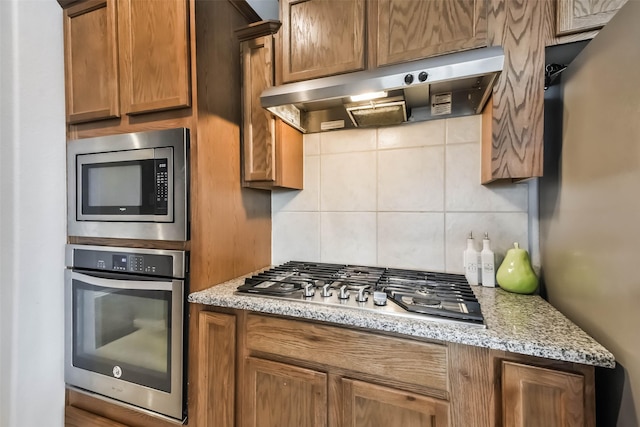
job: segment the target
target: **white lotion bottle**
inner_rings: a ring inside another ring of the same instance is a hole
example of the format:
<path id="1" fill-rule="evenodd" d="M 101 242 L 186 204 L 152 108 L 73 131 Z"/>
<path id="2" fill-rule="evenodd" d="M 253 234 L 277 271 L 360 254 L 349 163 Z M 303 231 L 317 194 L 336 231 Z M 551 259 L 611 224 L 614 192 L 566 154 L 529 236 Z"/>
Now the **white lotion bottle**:
<path id="1" fill-rule="evenodd" d="M 490 247 L 490 241 L 486 232 L 483 241 L 483 246 L 482 250 L 480 254 L 481 263 L 481 267 L 482 285 L 486 287 L 495 287 L 496 283 L 495 274 L 495 256 L 493 252 Z"/>
<path id="2" fill-rule="evenodd" d="M 478 265 L 479 255 L 475 248 L 475 241 L 473 237 L 472 232 L 467 239 L 467 247 L 463 254 L 463 258 L 465 271 L 465 276 L 467 280 L 470 285 L 479 285 L 478 279 L 479 274 Z"/>

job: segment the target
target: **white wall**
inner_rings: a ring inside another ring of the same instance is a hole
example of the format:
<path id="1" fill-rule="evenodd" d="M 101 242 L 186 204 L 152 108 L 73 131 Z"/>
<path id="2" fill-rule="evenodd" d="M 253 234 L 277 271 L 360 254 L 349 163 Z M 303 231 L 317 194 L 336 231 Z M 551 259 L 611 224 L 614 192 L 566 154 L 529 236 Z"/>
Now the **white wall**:
<path id="1" fill-rule="evenodd" d="M 0 427 L 54 427 L 63 425 L 64 391 L 63 368 L 63 282 L 65 227 L 65 152 L 62 10 L 54 0 L 0 0 L 0 354 Z"/>
<path id="2" fill-rule="evenodd" d="M 534 261 L 537 250 L 537 198 L 535 190 L 530 199 L 528 183 L 480 185 L 481 115 L 417 123 L 376 129 L 346 130 L 304 135 L 305 158 L 304 191 L 275 191 L 272 196 L 273 230 L 273 263 L 278 264 L 290 260 L 314 261 L 462 272 L 462 255 L 469 231 L 473 231 L 479 251 L 483 234 L 488 232 L 499 262 L 513 242 L 519 242 L 521 247 L 533 249 Z"/>

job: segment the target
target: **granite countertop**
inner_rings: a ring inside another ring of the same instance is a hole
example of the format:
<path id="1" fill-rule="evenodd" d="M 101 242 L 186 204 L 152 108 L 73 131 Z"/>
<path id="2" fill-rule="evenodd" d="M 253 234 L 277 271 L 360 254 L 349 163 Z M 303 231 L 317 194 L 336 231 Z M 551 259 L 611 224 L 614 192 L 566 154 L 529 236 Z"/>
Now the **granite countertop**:
<path id="1" fill-rule="evenodd" d="M 252 273 L 189 295 L 188 302 L 239 309 L 364 328 L 487 348 L 582 364 L 613 368 L 615 364 L 614 356 L 607 350 L 539 296 L 513 294 L 497 288 L 472 287 L 481 305 L 487 328 L 483 329 L 471 326 L 450 324 L 425 320 L 420 320 L 333 306 L 325 306 L 297 301 L 255 296 L 234 295 L 236 289 Z"/>

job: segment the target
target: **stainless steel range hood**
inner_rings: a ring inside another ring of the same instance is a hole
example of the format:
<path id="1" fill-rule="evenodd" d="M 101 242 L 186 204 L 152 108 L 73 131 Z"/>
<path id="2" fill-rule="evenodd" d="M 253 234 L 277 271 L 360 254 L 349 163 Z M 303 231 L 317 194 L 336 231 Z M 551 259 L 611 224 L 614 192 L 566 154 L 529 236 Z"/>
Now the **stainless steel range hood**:
<path id="1" fill-rule="evenodd" d="M 445 55 L 398 65 L 299 82 L 268 88 L 261 95 L 261 105 L 291 125 L 305 133 L 336 129 L 371 126 L 379 126 L 476 114 L 481 112 L 503 67 L 504 56 L 502 47 L 489 47 Z M 358 96 L 371 99 L 357 101 Z"/>

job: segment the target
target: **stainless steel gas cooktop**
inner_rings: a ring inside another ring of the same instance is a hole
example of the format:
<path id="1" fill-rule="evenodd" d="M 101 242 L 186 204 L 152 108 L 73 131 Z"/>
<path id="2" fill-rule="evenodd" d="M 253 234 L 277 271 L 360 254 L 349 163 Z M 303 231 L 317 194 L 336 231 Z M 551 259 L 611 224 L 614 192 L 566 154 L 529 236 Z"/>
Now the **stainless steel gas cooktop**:
<path id="1" fill-rule="evenodd" d="M 412 318 L 467 325 L 485 328 L 485 324 L 480 305 L 464 276 L 455 274 L 364 266 L 291 261 L 245 279 L 245 283 L 237 288 L 237 293 L 266 297 L 296 300 L 310 303 L 351 308 Z"/>

